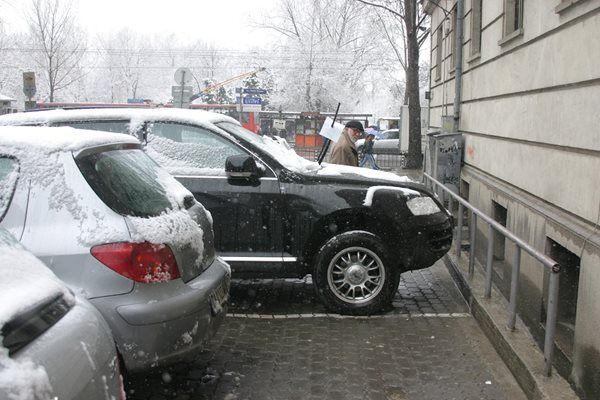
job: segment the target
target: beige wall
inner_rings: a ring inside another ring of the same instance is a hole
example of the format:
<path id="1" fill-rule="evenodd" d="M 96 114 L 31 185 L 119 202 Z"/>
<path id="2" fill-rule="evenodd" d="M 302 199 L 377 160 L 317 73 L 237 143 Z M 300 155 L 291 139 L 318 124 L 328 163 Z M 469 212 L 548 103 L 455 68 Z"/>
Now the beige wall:
<path id="1" fill-rule="evenodd" d="M 487 213 L 492 214 L 492 199 L 508 209 L 508 228 L 541 251 L 545 251 L 549 238 L 579 257 L 581 262 L 577 300 L 577 317 L 574 343 L 572 381 L 579 387 L 590 391 L 590 373 L 600 377 L 600 261 L 600 94 L 600 47 L 596 41 L 600 36 L 600 0 L 563 1 L 559 0 L 524 0 L 523 32 L 510 41 L 503 40 L 503 1 L 483 1 L 481 50 L 479 57 L 471 57 L 471 0 L 465 0 L 462 97 L 459 128 L 465 139 L 464 167 L 461 178 L 469 183 L 469 201 Z M 441 117 L 453 114 L 455 83 L 453 69 L 449 64 L 450 38 L 444 38 L 442 78 L 436 81 L 436 28 L 442 24 L 445 32 L 451 28 L 440 9 L 434 6 L 432 18 L 430 127 L 441 127 Z M 527 293 L 532 299 L 531 304 L 539 306 L 544 283 L 543 268 L 526 256 L 523 260 L 523 276 L 530 286 Z M 439 1 L 446 10 L 453 10 L 456 0 Z M 567 3 L 574 4 L 558 13 L 556 7 Z M 513 246 L 506 246 L 506 259 L 510 260 Z M 480 226 L 480 234 L 485 237 L 487 230 Z"/>

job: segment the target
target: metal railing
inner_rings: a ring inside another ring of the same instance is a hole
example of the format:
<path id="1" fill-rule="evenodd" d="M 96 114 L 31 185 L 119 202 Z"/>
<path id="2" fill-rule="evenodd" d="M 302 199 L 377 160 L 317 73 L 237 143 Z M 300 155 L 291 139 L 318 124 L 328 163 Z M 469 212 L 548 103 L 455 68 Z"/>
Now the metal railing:
<path id="1" fill-rule="evenodd" d="M 546 320 L 544 348 L 545 367 L 544 374 L 550 377 L 552 370 L 552 360 L 554 348 L 554 341 L 558 311 L 558 300 L 560 265 L 554 260 L 534 248 L 508 230 L 503 226 L 473 206 L 440 182 L 424 172 L 423 177 L 425 182 L 440 198 L 444 203 L 446 195 L 448 195 L 448 209 L 453 210 L 453 201 L 458 201 L 458 214 L 456 232 L 456 253 L 459 260 L 461 256 L 461 248 L 464 207 L 470 211 L 470 221 L 469 225 L 470 235 L 469 262 L 468 271 L 471 276 L 474 272 L 477 222 L 479 218 L 488 223 L 488 234 L 485 273 L 485 285 L 484 298 L 490 298 L 492 290 L 494 243 L 493 236 L 495 230 L 513 242 L 515 246 L 515 251 L 513 260 L 510 290 L 508 328 L 514 331 L 517 313 L 517 301 L 520 273 L 521 253 L 523 249 L 550 271 L 550 276 L 548 292 L 548 306 Z"/>
<path id="2" fill-rule="evenodd" d="M 401 168 L 406 165 L 406 158 L 404 154 L 396 154 L 376 153 L 376 162 L 379 167 L 383 169 L 392 169 Z M 309 146 L 297 146 L 294 144 L 290 144 L 290 147 L 292 147 L 298 155 L 311 161 L 317 161 L 317 157 L 320 153 L 321 147 Z"/>

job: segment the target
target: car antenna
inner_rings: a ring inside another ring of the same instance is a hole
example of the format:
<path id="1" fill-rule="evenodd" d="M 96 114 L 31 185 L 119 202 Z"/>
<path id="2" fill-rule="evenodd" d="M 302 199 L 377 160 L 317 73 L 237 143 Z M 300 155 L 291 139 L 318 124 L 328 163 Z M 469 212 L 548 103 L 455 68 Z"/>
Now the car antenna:
<path id="1" fill-rule="evenodd" d="M 320 165 L 327 152 L 331 142 L 331 140 L 327 138 L 325 138 L 325 140 L 321 149 L 319 155 L 317 159 L 319 165 Z M 340 107 L 341 103 L 338 103 L 336 111 L 332 121 L 331 126 L 333 129 Z"/>

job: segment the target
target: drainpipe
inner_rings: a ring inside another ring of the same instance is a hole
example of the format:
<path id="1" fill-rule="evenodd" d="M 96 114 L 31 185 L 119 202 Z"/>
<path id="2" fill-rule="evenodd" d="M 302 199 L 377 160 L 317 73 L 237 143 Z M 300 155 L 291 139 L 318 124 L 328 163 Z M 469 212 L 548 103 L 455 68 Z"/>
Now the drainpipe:
<path id="1" fill-rule="evenodd" d="M 453 131 L 458 133 L 460 115 L 461 97 L 462 81 L 463 35 L 464 7 L 464 0 L 457 0 L 457 23 L 455 35 L 456 35 L 456 45 L 455 52 L 456 56 L 455 77 L 455 85 L 454 110 L 454 117 Z"/>

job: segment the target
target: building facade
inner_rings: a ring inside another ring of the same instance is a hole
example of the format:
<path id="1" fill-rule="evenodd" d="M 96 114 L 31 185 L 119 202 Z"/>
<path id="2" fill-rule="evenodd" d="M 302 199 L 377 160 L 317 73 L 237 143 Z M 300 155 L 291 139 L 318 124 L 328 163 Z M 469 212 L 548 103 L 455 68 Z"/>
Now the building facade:
<path id="1" fill-rule="evenodd" d="M 421 3 L 431 18 L 430 128 L 462 133 L 464 152 L 460 180 L 460 192 L 463 197 L 520 237 L 561 263 L 556 351 L 556 368 L 585 398 L 600 398 L 600 45 L 596 42 L 600 35 L 600 0 L 426 0 Z M 521 266 L 519 313 L 539 344 L 543 342 L 548 274 L 540 264 L 523 254 Z M 487 230 L 482 224 L 476 232 L 480 241 L 494 240 L 494 282 L 507 297 L 510 285 L 511 263 L 514 247 L 500 236 L 487 238 Z"/>

